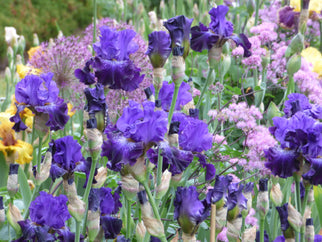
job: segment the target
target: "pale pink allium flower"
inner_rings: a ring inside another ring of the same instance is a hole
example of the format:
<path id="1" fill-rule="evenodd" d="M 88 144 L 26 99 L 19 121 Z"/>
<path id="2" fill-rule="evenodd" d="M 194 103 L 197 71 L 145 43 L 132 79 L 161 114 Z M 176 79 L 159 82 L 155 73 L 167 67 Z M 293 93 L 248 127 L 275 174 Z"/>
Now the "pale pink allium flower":
<path id="1" fill-rule="evenodd" d="M 249 212 L 245 219 L 245 224 L 247 225 L 256 226 L 257 228 L 259 227 L 258 224 L 258 220 L 255 215 L 256 215 L 256 212 L 252 207 L 249 211 Z"/>
<path id="2" fill-rule="evenodd" d="M 259 39 L 260 39 L 262 45 L 264 45 L 277 39 L 277 34 L 276 32 L 277 26 L 275 23 L 269 22 L 263 22 L 262 24 L 255 26 L 250 29 L 250 32 L 254 34 L 257 34 Z"/>
<path id="3" fill-rule="evenodd" d="M 227 235 L 227 229 L 228 231 L 227 227 L 223 227 L 222 231 L 217 235 L 217 241 L 225 242 L 229 242 Z"/>

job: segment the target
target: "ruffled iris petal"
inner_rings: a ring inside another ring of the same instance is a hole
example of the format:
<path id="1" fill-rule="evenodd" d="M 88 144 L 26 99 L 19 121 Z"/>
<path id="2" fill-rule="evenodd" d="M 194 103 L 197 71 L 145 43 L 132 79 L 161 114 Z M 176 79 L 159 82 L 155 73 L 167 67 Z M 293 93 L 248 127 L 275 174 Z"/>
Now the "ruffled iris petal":
<path id="1" fill-rule="evenodd" d="M 231 36 L 234 30 L 233 25 L 231 22 L 226 20 L 226 14 L 228 13 L 229 9 L 227 6 L 223 5 L 220 5 L 217 7 L 212 8 L 209 12 L 211 18 L 211 22 L 209 26 L 210 29 L 216 34 L 220 36 L 227 37 Z"/>
<path id="2" fill-rule="evenodd" d="M 244 50 L 244 57 L 250 57 L 252 53 L 248 50 L 251 48 L 251 44 L 248 39 L 246 35 L 242 33 L 241 34 L 235 35 L 235 34 L 230 36 L 229 38 L 233 40 L 236 44 L 237 46 L 241 45 Z"/>
<path id="3" fill-rule="evenodd" d="M 201 23 L 199 23 L 199 26 L 195 26 L 191 28 L 191 49 L 193 49 L 195 51 L 202 52 L 202 50 L 206 49 L 210 50 L 217 41 L 218 41 L 219 37 L 213 33 L 209 31 L 207 27 Z"/>
<path id="4" fill-rule="evenodd" d="M 122 228 L 122 220 L 106 215 L 107 216 L 101 216 L 100 219 L 100 223 L 104 231 L 105 239 L 113 239 L 117 237 L 117 236 L 120 232 Z"/>
<path id="5" fill-rule="evenodd" d="M 322 184 L 322 158 L 311 158 L 309 160 L 311 164 L 310 170 L 307 173 L 303 174 L 303 177 L 306 181 L 307 179 L 311 184 L 316 185 Z"/>

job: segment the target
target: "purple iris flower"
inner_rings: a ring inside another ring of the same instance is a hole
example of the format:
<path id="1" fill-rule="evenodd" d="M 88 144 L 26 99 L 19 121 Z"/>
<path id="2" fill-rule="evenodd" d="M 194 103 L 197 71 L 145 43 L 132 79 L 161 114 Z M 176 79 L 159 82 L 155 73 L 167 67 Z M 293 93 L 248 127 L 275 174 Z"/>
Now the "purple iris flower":
<path id="1" fill-rule="evenodd" d="M 122 220 L 117 218 L 106 215 L 100 217 L 100 223 L 103 229 L 104 233 L 105 239 L 115 239 L 120 232 L 122 228 Z"/>
<path id="2" fill-rule="evenodd" d="M 132 41 L 132 40 L 136 34 L 135 31 L 126 29 L 121 31 L 117 31 L 106 26 L 100 28 L 101 37 L 99 42 L 95 43 L 93 47 L 96 53 L 96 57 L 94 58 L 92 66 L 95 70 L 95 75 L 97 78 L 98 82 L 105 86 L 108 85 L 110 89 L 121 89 L 127 91 L 132 91 L 138 88 L 144 77 L 144 75 L 140 75 L 140 69 L 135 66 L 132 60 L 130 60 L 129 55 L 135 53 L 139 48 L 137 44 Z"/>
<path id="3" fill-rule="evenodd" d="M 212 147 L 212 135 L 209 133 L 207 124 L 200 120 L 192 117 L 187 116 L 181 113 L 174 113 L 172 121 L 180 121 L 179 132 L 179 146 L 184 150 L 195 152 L 199 152 L 203 151 L 208 150 Z"/>
<path id="4" fill-rule="evenodd" d="M 154 31 L 148 35 L 149 41 L 148 49 L 146 53 L 144 54 L 148 55 L 154 69 L 155 68 L 162 68 L 167 60 L 169 56 L 171 53 L 171 40 L 169 34 L 164 31 Z"/>
<path id="5" fill-rule="evenodd" d="M 135 142 L 123 136 L 121 132 L 113 131 L 106 129 L 105 133 L 107 134 L 107 140 L 103 142 L 101 156 L 106 156 L 108 159 L 107 167 L 114 171 L 120 171 L 123 165 L 129 164 L 130 165 L 134 165 L 137 159 L 142 155 L 144 150 L 144 146 L 142 142 Z"/>
<path id="6" fill-rule="evenodd" d="M 264 242 L 269 242 L 270 240 L 269 241 L 269 236 L 266 230 L 264 230 Z M 256 232 L 256 237 L 255 242 L 260 242 L 260 232 L 258 229 Z"/>
<path id="7" fill-rule="evenodd" d="M 15 123 L 13 127 L 13 129 L 17 132 L 19 132 L 27 129 L 27 127 L 23 122 L 19 114 L 19 113 L 23 111 L 25 107 L 24 105 L 18 105 L 16 102 L 15 106 L 16 104 L 17 111 L 15 115 L 10 118 L 10 121 Z"/>
<path id="8" fill-rule="evenodd" d="M 51 228 L 48 226 L 44 225 L 40 226 L 27 219 L 27 220 L 18 221 L 19 226 L 20 225 L 22 232 L 22 236 L 16 240 L 13 240 L 13 242 L 30 241 L 48 241 L 52 242 L 56 241 L 54 234 L 50 233 Z"/>
<path id="9" fill-rule="evenodd" d="M 289 227 L 290 225 L 288 221 L 288 203 L 285 203 L 285 204 L 279 207 L 276 207 L 277 210 L 279 214 L 281 223 L 281 229 L 282 231 L 286 231 Z"/>
<path id="10" fill-rule="evenodd" d="M 282 234 L 281 236 L 276 237 L 274 241 L 275 242 L 285 242 L 285 238 Z"/>
<path id="11" fill-rule="evenodd" d="M 154 164 L 157 165 L 158 161 L 158 149 L 161 149 L 161 155 L 163 158 L 163 171 L 167 169 L 173 174 L 171 175 L 181 174 L 189 165 L 192 161 L 193 159 L 193 155 L 191 152 L 187 151 L 180 150 L 176 147 L 170 146 L 168 142 L 160 142 L 159 147 L 156 149 L 152 149 L 152 148 L 147 151 L 147 156 L 150 161 Z"/>
<path id="12" fill-rule="evenodd" d="M 133 101 L 129 101 L 129 107 L 124 109 L 123 114 L 117 121 L 116 126 L 120 131 L 122 131 L 125 137 L 130 138 L 137 142 L 143 141 L 146 145 L 151 142 L 158 142 L 163 140 L 164 136 L 167 131 L 167 123 L 168 125 L 167 115 L 164 111 L 160 110 L 155 110 L 155 103 L 148 101 L 142 102 L 143 110 L 141 109 L 141 105 Z"/>
<path id="13" fill-rule="evenodd" d="M 103 113 L 105 113 L 107 109 L 106 98 L 104 92 L 104 86 L 99 83 L 98 82 L 94 88 L 86 88 L 84 92 L 87 100 L 86 112 L 87 110 L 89 114 L 93 114 L 97 112 L 103 111 Z"/>
<path id="14" fill-rule="evenodd" d="M 95 83 L 95 77 L 93 73 L 91 73 L 91 71 L 90 67 L 93 63 L 93 61 L 91 58 L 90 60 L 86 62 L 85 67 L 82 69 L 76 69 L 74 73 L 76 78 L 77 78 L 83 83 L 86 85 L 90 85 Z"/>
<path id="15" fill-rule="evenodd" d="M 200 223 L 204 221 L 209 215 L 209 209 L 205 201 L 200 201 L 198 197 L 199 197 L 199 193 L 197 191 L 196 187 L 192 186 L 188 187 L 178 187 L 176 193 L 174 204 L 175 207 L 174 212 L 174 219 L 177 219 L 180 226 L 183 232 L 187 234 L 194 234 L 197 230 Z"/>
<path id="16" fill-rule="evenodd" d="M 31 204 L 29 209 L 30 211 L 30 217 L 32 221 L 40 225 L 46 225 L 50 227 L 55 229 L 59 229 L 65 226 L 65 223 L 71 216 L 68 211 L 67 204 L 68 198 L 64 195 L 60 195 L 56 197 L 52 195 L 42 191 L 40 191 L 39 195 Z"/>
<path id="17" fill-rule="evenodd" d="M 68 112 L 67 104 L 62 99 L 58 97 L 59 90 L 55 83 L 52 79 L 53 77 L 53 73 L 47 73 L 39 76 L 35 75 L 28 75 L 23 79 L 17 83 L 15 91 L 15 96 L 19 106 L 25 106 L 29 108 L 36 114 L 44 113 L 48 115 L 48 120 L 45 125 L 51 128 L 49 129 L 55 131 L 63 128 L 69 119 Z M 21 120 L 18 113 L 24 109 L 20 107 L 16 109 L 18 114 L 17 114 L 10 119 L 16 123 L 15 130 L 22 130 L 26 127 L 20 124 Z"/>
<path id="18" fill-rule="evenodd" d="M 52 142 L 52 157 L 53 155 L 52 165 L 50 171 L 51 176 L 54 181 L 57 178 L 66 174 L 71 173 L 75 171 L 77 164 L 78 166 L 83 159 L 81 151 L 81 145 L 75 140 L 74 140 L 72 136 L 65 136 Z"/>
<path id="19" fill-rule="evenodd" d="M 88 181 L 90 173 L 92 163 L 92 159 L 91 157 L 87 157 L 87 158 L 78 164 L 77 165 L 75 171 L 84 172 L 86 176 L 86 179 L 83 188 L 86 188 Z M 95 177 L 97 174 L 97 168 L 95 168 L 94 176 L 93 179 L 92 184 L 96 184 L 97 182 L 95 178 Z"/>
<path id="20" fill-rule="evenodd" d="M 216 169 L 214 165 L 210 163 L 207 163 L 207 156 L 203 154 L 195 154 L 196 157 L 198 157 L 200 163 L 203 168 L 205 168 L 206 171 L 205 176 L 205 180 L 208 181 L 212 180 L 215 177 L 216 173 Z"/>
<path id="21" fill-rule="evenodd" d="M 245 197 L 242 192 L 245 185 L 236 183 L 231 183 L 228 188 L 227 207 L 228 211 L 232 210 L 235 206 L 237 206 L 241 209 L 247 209 L 247 200 Z"/>
<path id="22" fill-rule="evenodd" d="M 238 35 L 233 34 L 233 24 L 229 21 L 226 20 L 226 15 L 229 9 L 227 6 L 221 5 L 220 6 L 212 8 L 209 12 L 211 19 L 209 27 L 207 27 L 201 23 L 199 23 L 199 26 L 194 26 L 191 30 L 191 48 L 196 51 L 200 52 L 205 49 L 210 50 L 213 46 L 220 47 L 229 39 L 232 39 L 238 46 L 241 45 L 244 50 L 244 57 L 248 57 L 252 54 L 249 50 L 251 46 L 251 44 L 246 36 L 242 33 Z"/>
<path id="23" fill-rule="evenodd" d="M 158 98 L 161 100 L 161 105 L 163 110 L 168 111 L 170 110 L 170 108 L 174 91 L 174 83 L 169 84 L 168 82 L 164 81 L 162 86 L 160 90 Z M 182 107 L 188 103 L 192 100 L 192 96 L 190 92 L 189 93 L 190 87 L 190 85 L 184 82 L 182 82 L 181 87 L 180 85 L 178 96 L 175 107 L 175 110 L 180 111 Z"/>
<path id="24" fill-rule="evenodd" d="M 308 160 L 311 164 L 310 170 L 307 173 L 303 174 L 303 178 L 306 180 L 308 180 L 311 184 L 315 185 L 322 184 L 322 158 L 309 158 Z"/>
<path id="25" fill-rule="evenodd" d="M 171 42 L 172 48 L 179 46 L 184 47 L 184 51 L 183 56 L 184 58 L 188 55 L 190 47 L 190 28 L 193 21 L 193 19 L 186 18 L 185 16 L 181 15 L 182 16 L 177 16 L 170 19 L 164 23 L 165 28 L 166 27 L 170 34 L 171 38 Z"/>
<path id="26" fill-rule="evenodd" d="M 288 118 L 292 116 L 296 113 L 300 111 L 309 110 L 313 107 L 312 106 L 309 102 L 308 98 L 304 95 L 299 93 L 294 93 L 289 95 L 288 96 L 288 100 L 285 101 L 284 106 L 285 104 L 284 110 L 285 116 Z"/>
<path id="27" fill-rule="evenodd" d="M 264 151 L 265 152 L 265 156 L 268 162 L 265 163 L 265 167 L 271 170 L 273 175 L 278 176 L 282 178 L 292 177 L 294 172 L 299 171 L 300 167 L 299 158 L 299 153 L 293 150 L 288 150 L 275 147 L 270 147 L 269 149 Z"/>
<path id="28" fill-rule="evenodd" d="M 106 215 L 116 214 L 119 210 L 122 205 L 120 201 L 120 195 L 116 192 L 115 191 L 113 195 L 112 192 L 113 191 L 109 188 L 106 188 L 102 187 L 99 191 L 100 195 L 100 207 L 101 213 L 103 216 Z"/>
<path id="29" fill-rule="evenodd" d="M 208 204 L 215 203 L 216 203 L 222 199 L 226 199 L 227 188 L 228 188 L 232 180 L 232 177 L 230 176 L 216 176 L 216 180 L 214 186 L 214 188 L 208 190 L 208 192 L 206 198 Z"/>

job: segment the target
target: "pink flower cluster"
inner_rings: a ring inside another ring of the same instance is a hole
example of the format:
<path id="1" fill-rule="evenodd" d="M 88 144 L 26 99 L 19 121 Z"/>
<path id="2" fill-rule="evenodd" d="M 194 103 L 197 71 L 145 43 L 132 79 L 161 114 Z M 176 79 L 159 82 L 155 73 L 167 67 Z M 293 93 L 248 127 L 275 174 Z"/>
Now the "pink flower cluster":
<path id="1" fill-rule="evenodd" d="M 258 36 L 254 36 L 250 38 L 249 39 L 252 45 L 251 48 L 252 55 L 249 57 L 243 59 L 242 62 L 246 67 L 247 65 L 250 69 L 254 69 L 259 68 L 260 71 L 262 68 L 262 57 L 266 55 L 266 49 L 262 48 L 261 47 L 261 38 Z"/>
<path id="2" fill-rule="evenodd" d="M 305 94 L 306 94 L 310 101 L 317 104 L 322 105 L 322 95 L 321 97 L 322 89 L 322 78 L 319 78 L 318 74 L 312 71 L 312 67 L 303 57 L 302 59 L 301 66 L 300 70 L 296 73 L 294 75 L 294 80 L 297 84 L 300 90 Z"/>
<path id="3" fill-rule="evenodd" d="M 286 76 L 286 65 L 287 61 L 285 57 L 285 52 L 287 48 L 287 46 L 285 42 L 281 42 L 279 43 L 273 43 L 272 50 L 271 59 L 271 63 L 268 65 L 267 70 L 267 79 L 271 81 L 276 84 L 279 80 L 280 79 L 284 79 Z"/>
<path id="4" fill-rule="evenodd" d="M 276 32 L 277 26 L 275 23 L 269 22 L 263 22 L 262 24 L 255 26 L 250 29 L 250 32 L 257 35 L 260 40 L 262 45 L 264 45 L 277 39 L 277 34 Z"/>

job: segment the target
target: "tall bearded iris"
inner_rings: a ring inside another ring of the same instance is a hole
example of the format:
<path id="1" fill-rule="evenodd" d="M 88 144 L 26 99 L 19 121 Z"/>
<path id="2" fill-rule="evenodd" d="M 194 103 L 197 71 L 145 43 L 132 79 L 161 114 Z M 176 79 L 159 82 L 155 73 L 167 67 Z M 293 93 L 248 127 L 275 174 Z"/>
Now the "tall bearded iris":
<path id="1" fill-rule="evenodd" d="M 21 120 L 19 114 L 26 106 L 33 111 L 32 112 L 36 114 L 38 120 L 43 117 L 46 121 L 46 126 L 50 127 L 50 130 L 58 130 L 63 128 L 67 122 L 69 118 L 68 114 L 68 109 L 67 105 L 62 99 L 58 97 L 59 90 L 55 83 L 52 79 L 53 77 L 53 73 L 47 73 L 39 76 L 35 75 L 28 75 L 23 79 L 17 83 L 15 91 L 15 96 L 18 104 L 17 109 L 17 114 L 10 119 L 16 123 L 16 131 L 20 131 L 19 127 L 23 130 L 27 128 L 27 126 L 21 124 Z"/>
<path id="2" fill-rule="evenodd" d="M 107 85 L 111 89 L 121 89 L 127 91 L 132 91 L 136 89 L 142 81 L 145 75 L 140 75 L 140 69 L 135 66 L 132 60 L 130 60 L 129 56 L 137 51 L 139 47 L 132 40 L 136 34 L 135 31 L 126 29 L 121 31 L 116 31 L 105 26 L 100 28 L 101 37 L 99 42 L 95 43 L 93 47 L 96 53 L 96 55 L 92 63 L 92 65 L 95 70 L 95 75 L 98 82 L 105 86 Z M 88 69 L 84 72 L 88 77 Z"/>
<path id="3" fill-rule="evenodd" d="M 196 51 L 200 52 L 205 49 L 209 50 L 213 47 L 220 48 L 228 39 L 232 39 L 237 45 L 241 45 L 244 49 L 244 56 L 248 58 L 251 54 L 250 49 L 251 45 L 246 36 L 242 34 L 237 35 L 233 34 L 233 24 L 229 21 L 227 21 L 225 17 L 229 9 L 227 6 L 221 5 L 220 6 L 212 8 L 209 12 L 211 19 L 211 21 L 208 27 L 199 22 L 199 26 L 194 26 L 191 30 L 191 48 Z"/>

